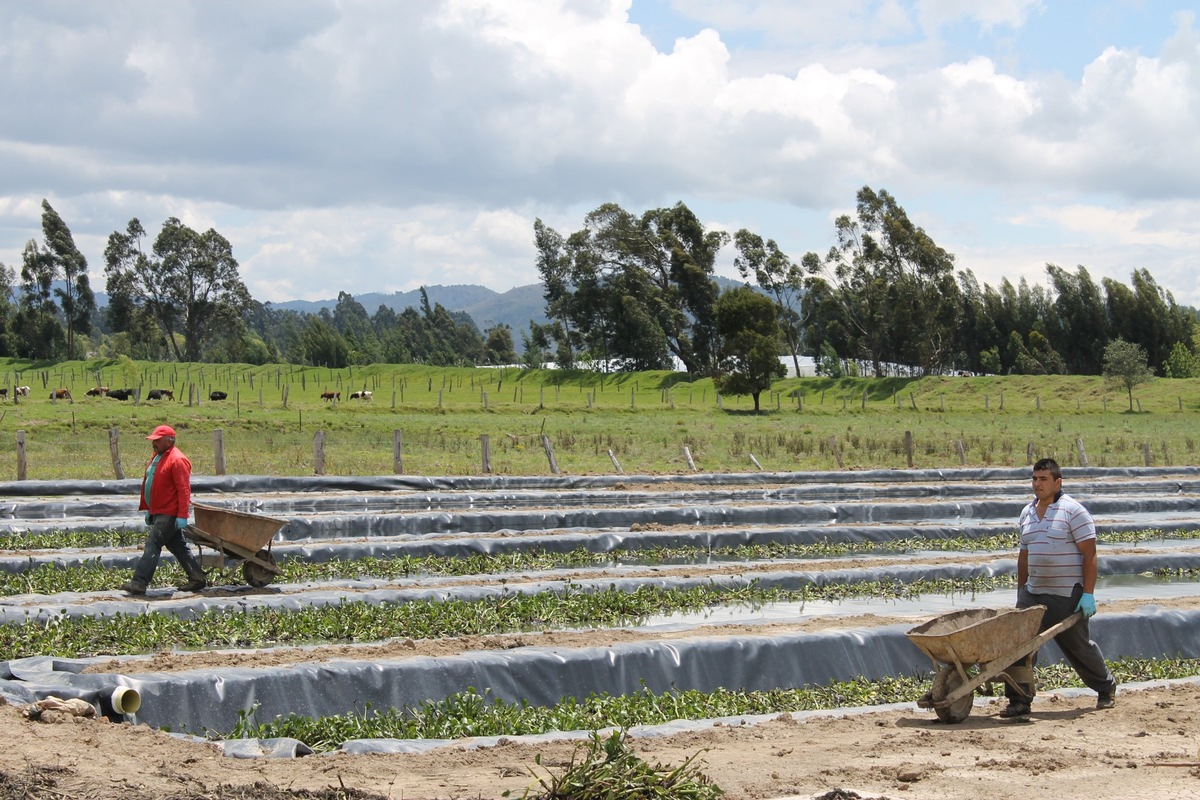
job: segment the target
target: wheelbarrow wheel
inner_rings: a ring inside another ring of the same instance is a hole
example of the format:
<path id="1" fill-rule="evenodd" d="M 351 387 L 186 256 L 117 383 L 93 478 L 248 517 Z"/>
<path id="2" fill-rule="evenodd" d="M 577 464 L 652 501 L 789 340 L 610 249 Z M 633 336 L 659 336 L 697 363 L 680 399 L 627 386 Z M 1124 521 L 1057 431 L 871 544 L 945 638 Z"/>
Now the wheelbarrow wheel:
<path id="1" fill-rule="evenodd" d="M 245 582 L 252 587 L 261 588 L 272 582 L 275 574 L 261 565 L 246 560 L 242 566 L 242 572 Z M 264 548 L 256 554 L 257 558 L 274 566 L 276 562 L 272 554 Z"/>
<path id="2" fill-rule="evenodd" d="M 963 684 L 964 680 L 956 667 L 948 666 L 940 669 L 934 679 L 932 689 L 932 697 L 935 702 L 940 702 L 946 698 Z M 960 723 L 967 719 L 971 711 L 973 703 L 973 694 L 969 693 L 964 697 L 950 705 L 943 707 L 935 707 L 935 713 L 940 721 L 947 724 L 955 724 Z"/>

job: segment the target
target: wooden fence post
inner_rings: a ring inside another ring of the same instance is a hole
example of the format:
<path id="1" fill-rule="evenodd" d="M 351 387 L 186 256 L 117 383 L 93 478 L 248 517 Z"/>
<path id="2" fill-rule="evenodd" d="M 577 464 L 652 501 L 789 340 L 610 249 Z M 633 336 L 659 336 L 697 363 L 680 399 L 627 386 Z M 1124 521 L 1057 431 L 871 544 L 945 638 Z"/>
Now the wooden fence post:
<path id="1" fill-rule="evenodd" d="M 912 468 L 914 464 L 913 439 L 911 430 L 906 430 L 904 433 L 904 443 L 908 468 Z"/>
<path id="2" fill-rule="evenodd" d="M 956 441 L 956 443 L 960 464 L 961 465 L 966 465 L 966 459 L 965 444 L 961 438 Z"/>
<path id="3" fill-rule="evenodd" d="M 868 394 L 867 389 L 864 387 L 862 395 L 861 409 L 865 411 L 866 409 Z"/>
<path id="4" fill-rule="evenodd" d="M 551 472 L 556 475 L 559 474 L 559 469 L 554 456 L 552 445 L 549 436 L 542 434 L 541 438 L 543 447 L 548 461 Z"/>
<path id="5" fill-rule="evenodd" d="M 17 475 L 17 481 L 27 480 L 27 458 L 25 442 L 25 430 L 18 430 L 16 433 Z"/>
<path id="6" fill-rule="evenodd" d="M 758 471 L 763 471 L 762 466 L 753 454 L 749 454 L 749 459 L 754 465 Z"/>
<path id="7" fill-rule="evenodd" d="M 1034 462 L 1035 447 L 1033 442 L 1029 442 L 1027 446 L 1027 465 L 1032 465 Z"/>
<path id="8" fill-rule="evenodd" d="M 114 474 L 117 479 L 123 479 L 126 477 L 122 467 L 119 450 L 119 430 L 116 428 L 109 428 L 109 440 L 111 457 Z"/>
<path id="9" fill-rule="evenodd" d="M 213 429 L 213 435 L 214 457 L 214 468 L 215 474 L 220 476 L 226 474 L 226 464 L 222 429 Z"/>
<path id="10" fill-rule="evenodd" d="M 689 468 L 693 472 L 697 471 L 690 449 L 687 445 L 683 445 L 682 451 Z"/>
<path id="11" fill-rule="evenodd" d="M 1151 448 L 1148 442 L 1144 442 L 1142 446 L 1145 466 L 1152 466 L 1152 459 Z"/>
<path id="12" fill-rule="evenodd" d="M 317 475 L 325 475 L 325 432 L 318 430 L 314 436 L 314 473 Z"/>
<path id="13" fill-rule="evenodd" d="M 492 469 L 490 450 L 490 440 L 488 434 L 480 434 L 481 449 L 482 471 L 486 474 L 492 474 Z"/>
<path id="14" fill-rule="evenodd" d="M 612 463 L 614 468 L 618 474 L 624 474 L 622 469 L 612 449 L 608 449 L 607 453 Z"/>
<path id="15" fill-rule="evenodd" d="M 393 430 L 393 460 L 394 474 L 403 475 L 402 435 L 401 430 Z"/>
<path id="16" fill-rule="evenodd" d="M 836 437 L 829 437 L 829 443 L 830 447 L 836 459 L 839 469 L 844 469 L 845 465 L 843 459 Z"/>
<path id="17" fill-rule="evenodd" d="M 1083 440 L 1080 438 L 1076 440 L 1076 444 L 1080 461 L 1080 465 L 1083 467 L 1088 467 L 1088 462 Z"/>

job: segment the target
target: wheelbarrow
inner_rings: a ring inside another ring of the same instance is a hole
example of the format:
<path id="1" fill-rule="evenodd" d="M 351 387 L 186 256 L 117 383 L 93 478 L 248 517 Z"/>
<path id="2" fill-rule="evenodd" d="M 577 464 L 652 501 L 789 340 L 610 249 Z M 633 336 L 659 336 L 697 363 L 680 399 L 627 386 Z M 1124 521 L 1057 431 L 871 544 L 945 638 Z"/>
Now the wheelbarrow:
<path id="1" fill-rule="evenodd" d="M 1077 612 L 1043 632 L 1037 633 L 1047 607 L 1037 605 L 1023 609 L 973 609 L 949 613 L 918 626 L 907 633 L 908 638 L 932 660 L 936 671 L 931 692 L 917 702 L 920 707 L 932 708 L 941 722 L 955 724 L 963 721 L 970 715 L 974 691 L 986 683 L 1004 682 L 1024 693 L 1019 684 L 1008 672 L 1010 666 L 1029 655 L 1083 617 Z"/>
<path id="2" fill-rule="evenodd" d="M 248 585 L 258 588 L 268 585 L 280 571 L 271 552 L 271 542 L 287 521 L 193 502 L 196 523 L 185 528 L 185 536 L 195 542 L 201 550 L 201 564 L 224 566 L 226 557 L 242 561 L 242 575 Z M 217 557 L 211 560 L 203 555 L 204 546 L 217 551 Z"/>

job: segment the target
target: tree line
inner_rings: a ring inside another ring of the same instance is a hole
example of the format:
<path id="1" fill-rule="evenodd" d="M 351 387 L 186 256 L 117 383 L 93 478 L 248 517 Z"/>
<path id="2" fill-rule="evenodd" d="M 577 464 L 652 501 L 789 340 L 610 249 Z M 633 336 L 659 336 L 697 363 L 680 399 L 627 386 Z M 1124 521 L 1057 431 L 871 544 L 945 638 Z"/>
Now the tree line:
<path id="1" fill-rule="evenodd" d="M 104 253 L 108 305 L 98 309 L 84 258 L 65 222 L 46 200 L 42 202 L 42 241 L 30 240 L 23 251 L 20 271 L 0 263 L 0 356 L 48 360 L 127 356 L 139 360 L 262 363 L 281 362 L 339 367 L 377 362 L 424 363 L 438 366 L 516 363 L 511 329 L 502 324 L 481 334 L 469 315 L 429 303 L 423 288 L 421 308 L 397 312 L 383 305 L 372 315 L 348 293 L 340 293 L 335 308 L 312 314 L 274 308 L 254 300 L 244 285 L 231 243 L 214 229 L 198 232 L 172 216 L 151 242 L 139 218 L 109 236 Z"/>
<path id="2" fill-rule="evenodd" d="M 1141 346 L 1154 373 L 1175 378 L 1197 375 L 1198 331 L 1196 309 L 1177 304 L 1145 268 L 1133 269 L 1131 286 L 1106 277 L 1098 285 L 1083 265 L 1072 271 L 1048 263 L 1049 287 L 1003 279 L 997 287 L 982 285 L 969 269 L 956 269 L 955 258 L 918 227 L 889 193 L 865 187 L 857 193 L 855 215 L 841 215 L 834 223 L 835 243 L 824 256 L 811 252 L 794 261 L 772 240 L 744 228 L 732 235 L 706 230 L 683 203 L 637 215 L 607 203 L 586 216 L 582 229 L 565 236 L 536 220 L 534 233 L 549 322 L 534 329 L 534 342 L 550 350 L 560 364 L 600 361 L 620 369 L 670 369 L 677 358 L 690 373 L 723 377 L 746 368 L 748 349 L 729 345 L 729 336 L 759 324 L 758 336 L 778 336 L 778 352 L 793 359 L 798 373 L 800 356 L 811 356 L 823 374 L 840 375 L 847 371 L 878 376 L 902 369 L 918 374 L 1102 374 L 1107 344 L 1118 340 Z M 717 251 L 732 241 L 738 272 L 771 302 L 777 327 L 773 331 L 741 313 L 739 326 L 722 330 L 718 313 L 723 296 L 712 279 Z"/>
<path id="3" fill-rule="evenodd" d="M 215 230 L 197 232 L 172 216 L 151 241 L 138 218 L 109 236 L 104 253 L 108 306 L 98 309 L 84 258 L 64 220 L 43 200 L 42 241 L 28 241 L 18 270 L 0 264 L 0 355 L 46 360 L 127 356 L 135 359 L 253 363 L 283 362 L 337 367 L 380 362 L 440 365 L 505 364 L 588 366 L 618 371 L 683 369 L 694 376 L 712 376 L 721 391 L 756 396 L 785 372 L 779 358 L 813 357 L 821 374 L 888 374 L 902 368 L 920 374 L 956 372 L 999 374 L 1101 374 L 1107 346 L 1116 340 L 1139 346 L 1154 374 L 1180 378 L 1199 374 L 1200 333 L 1195 309 L 1177 304 L 1144 267 L 1133 270 L 1130 286 L 1113 279 L 1093 280 L 1085 267 L 1047 266 L 1048 287 L 1003 279 L 996 288 L 981 282 L 910 219 L 890 193 L 865 187 L 857 193 L 855 213 L 834 221 L 835 243 L 824 256 L 809 251 L 797 261 L 756 232 L 708 230 L 683 202 L 637 214 L 607 202 L 587 215 L 580 230 L 565 236 L 536 219 L 533 232 L 548 321 L 521 332 L 522 355 L 517 353 L 512 330 L 502 324 L 481 333 L 469 316 L 431 303 L 422 289 L 420 308 L 366 310 L 351 294 L 340 292 L 335 307 L 311 314 L 255 302 L 242 281 L 231 243 Z M 723 291 L 714 279 L 717 257 L 730 244 L 745 286 Z"/>

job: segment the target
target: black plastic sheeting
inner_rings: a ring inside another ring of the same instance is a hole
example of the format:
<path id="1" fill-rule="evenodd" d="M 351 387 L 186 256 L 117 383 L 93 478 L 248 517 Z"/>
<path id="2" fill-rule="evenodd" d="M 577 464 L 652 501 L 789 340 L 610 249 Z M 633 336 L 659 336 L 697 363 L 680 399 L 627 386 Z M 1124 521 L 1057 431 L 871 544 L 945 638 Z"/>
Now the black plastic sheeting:
<path id="1" fill-rule="evenodd" d="M 983 500 L 972 502 L 924 502 L 902 503 L 736 505 L 665 505 L 631 508 L 595 508 L 507 511 L 502 509 L 464 512 L 432 512 L 405 514 L 365 514 L 338 516 L 291 517 L 279 533 L 276 542 L 387 536 L 428 536 L 583 529 L 627 529 L 635 525 L 722 527 L 745 525 L 768 526 L 834 524 L 962 521 L 1009 520 L 1013 526 L 1024 504 L 1020 501 Z M 1147 519 L 1143 527 L 1153 527 L 1161 516 L 1200 518 L 1200 496 L 1188 497 L 1093 497 L 1086 501 L 1094 516 L 1135 516 Z M 83 531 L 144 528 L 140 517 L 119 519 L 0 522 L 0 530 L 44 532 L 66 528 Z M 659 502 L 669 503 L 672 498 L 663 495 Z"/>
<path id="2" fill-rule="evenodd" d="M 950 483 L 932 484 L 813 484 L 797 487 L 740 490 L 727 487 L 710 487 L 694 491 L 617 491 L 612 489 L 583 491 L 426 492 L 361 493 L 245 494 L 204 499 L 208 504 L 244 512 L 265 514 L 404 513 L 416 511 L 466 511 L 484 508 L 497 509 L 634 506 L 700 503 L 783 504 L 875 501 L 895 498 L 950 499 L 1008 498 L 1018 507 L 1029 499 L 1029 489 L 1025 484 Z M 0 519 L 23 520 L 57 520 L 79 518 L 129 518 L 132 498 L 93 495 L 62 499 L 58 494 L 0 503 Z M 1154 498 L 1200 493 L 1200 480 L 1167 479 L 1130 482 L 1073 481 L 1071 490 L 1079 498 L 1111 496 L 1150 496 Z"/>
<path id="3" fill-rule="evenodd" d="M 413 707 L 475 687 L 505 701 L 550 706 L 565 697 L 585 697 L 592 693 L 627 694 L 642 691 L 696 690 L 710 692 L 723 687 L 760 691 L 784 687 L 816 686 L 861 676 L 867 678 L 928 674 L 933 664 L 904 636 L 910 625 L 786 635 L 651 641 L 581 649 L 535 647 L 383 661 L 323 661 L 272 668 L 207 669 L 181 673 L 81 674 L 90 660 L 68 660 L 43 657 L 0 663 L 0 692 L 10 703 L 25 704 L 50 694 L 99 702 L 119 685 L 136 688 L 143 700 L 135 721 L 191 733 L 230 731 L 243 712 L 258 704 L 256 719 L 264 721 L 291 713 L 313 717 L 345 713 L 366 708 Z M 1092 619 L 1092 631 L 1108 658 L 1200 657 L 1200 612 L 1147 608 L 1136 614 L 1104 614 Z M 1062 660 L 1057 648 L 1051 643 L 1042 649 L 1042 664 Z"/>
<path id="4" fill-rule="evenodd" d="M 829 483 L 883 483 L 969 481 L 1029 481 L 1030 467 L 889 470 L 728 473 L 698 473 L 675 475 L 513 476 L 193 476 L 194 493 L 232 493 L 414 491 L 512 490 L 523 489 L 557 490 L 657 484 L 732 485 Z M 100 495 L 105 494 L 137 495 L 140 478 L 108 481 L 0 481 L 0 496 Z M 1200 476 L 1200 466 L 1171 467 L 1073 467 L 1066 471 L 1069 480 L 1109 478 L 1149 478 L 1165 476 Z"/>

